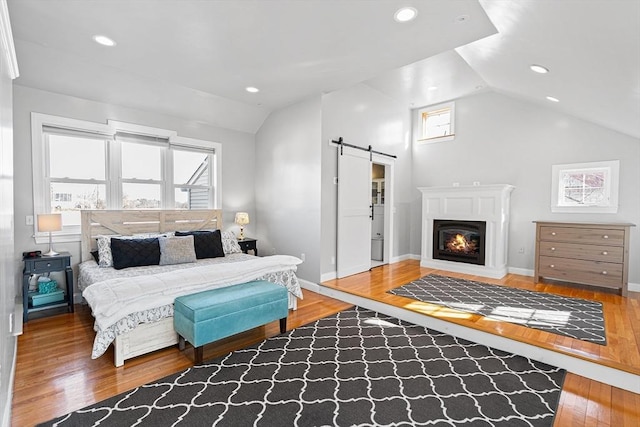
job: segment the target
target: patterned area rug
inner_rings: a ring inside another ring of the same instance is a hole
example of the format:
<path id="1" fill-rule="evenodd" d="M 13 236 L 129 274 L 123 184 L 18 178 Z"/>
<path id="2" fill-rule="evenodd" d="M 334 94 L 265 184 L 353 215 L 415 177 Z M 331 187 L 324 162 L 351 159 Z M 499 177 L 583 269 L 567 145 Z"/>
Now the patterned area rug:
<path id="1" fill-rule="evenodd" d="M 475 313 L 494 319 L 513 323 L 603 345 L 606 345 L 603 310 L 600 302 L 555 295 L 443 276 L 435 275 L 428 275 L 411 283 L 389 291 L 390 293 L 463 311 Z"/>
<path id="2" fill-rule="evenodd" d="M 264 341 L 257 345 L 161 379 L 42 425 L 79 426 L 128 426 L 132 424 L 150 426 L 300 426 L 401 425 L 552 426 L 565 374 L 564 370 L 447 335 L 364 309 L 356 307 Z"/>

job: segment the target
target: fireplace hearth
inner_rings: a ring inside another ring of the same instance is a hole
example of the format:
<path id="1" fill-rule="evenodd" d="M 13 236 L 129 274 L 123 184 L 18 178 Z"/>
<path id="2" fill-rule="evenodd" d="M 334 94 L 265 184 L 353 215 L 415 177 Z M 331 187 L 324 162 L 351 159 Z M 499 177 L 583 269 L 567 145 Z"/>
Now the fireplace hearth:
<path id="1" fill-rule="evenodd" d="M 433 230 L 433 258 L 437 259 L 481 265 L 485 264 L 486 221 L 471 221 L 449 220 L 434 219 Z"/>

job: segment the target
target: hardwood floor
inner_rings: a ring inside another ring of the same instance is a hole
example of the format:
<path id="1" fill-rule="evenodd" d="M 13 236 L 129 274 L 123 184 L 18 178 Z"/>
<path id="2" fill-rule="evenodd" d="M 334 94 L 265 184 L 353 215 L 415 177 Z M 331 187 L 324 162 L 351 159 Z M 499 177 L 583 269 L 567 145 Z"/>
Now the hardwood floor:
<path id="1" fill-rule="evenodd" d="M 181 353 L 175 346 L 129 360 L 120 368 L 114 368 L 112 350 L 96 360 L 89 359 L 94 335 L 93 320 L 88 307 L 77 305 L 75 314 L 64 314 L 30 321 L 24 325 L 24 333 L 19 337 L 12 410 L 12 426 L 31 426 L 189 367 L 193 362 L 193 351 L 191 346 Z M 567 374 L 555 423 L 555 427 L 572 426 L 636 426 L 640 424 L 640 395 L 626 391 L 576 375 Z M 636 293 L 624 300 L 615 295 L 549 285 L 538 285 L 564 295 L 603 300 L 608 323 L 612 325 L 609 349 L 599 354 L 604 363 L 637 363 L 640 338 L 640 299 Z M 407 283 L 433 270 L 421 269 L 417 261 L 408 261 L 378 268 L 370 272 L 322 284 L 346 290 L 369 293 L 372 298 L 382 298 L 387 289 Z M 350 304 L 304 290 L 304 300 L 300 301 L 298 310 L 289 315 L 288 327 L 293 328 L 347 308 Z M 205 347 L 205 358 L 212 358 L 251 344 L 278 333 L 277 321 L 265 327 L 253 330 Z M 553 339 L 546 336 L 535 338 L 536 333 L 527 333 L 523 340 L 540 340 L 545 345 L 584 351 L 582 344 Z M 529 289 L 534 286 L 530 278 L 510 275 L 502 281 L 491 281 Z M 512 329 L 506 325 L 502 328 L 479 319 L 471 319 L 478 327 L 492 329 L 499 333 Z M 639 369 L 639 365 L 631 365 L 629 369 Z M 407 300 L 399 302 L 406 306 Z"/>
<path id="2" fill-rule="evenodd" d="M 627 298 L 606 290 L 599 292 L 596 288 L 546 283 L 535 284 L 532 277 L 509 274 L 500 280 L 443 271 L 420 267 L 418 260 L 409 260 L 373 269 L 369 272 L 351 276 L 345 278 L 323 282 L 322 286 L 350 293 L 397 307 L 399 307 L 474 329 L 533 345 L 640 376 L 640 293 L 631 292 Z M 505 322 L 501 322 L 478 315 L 459 311 L 386 293 L 387 291 L 422 277 L 428 274 L 437 274 L 488 283 L 499 284 L 522 289 L 545 292 L 570 297 L 603 302 L 607 342 L 606 346 L 570 338 L 523 326 Z"/>

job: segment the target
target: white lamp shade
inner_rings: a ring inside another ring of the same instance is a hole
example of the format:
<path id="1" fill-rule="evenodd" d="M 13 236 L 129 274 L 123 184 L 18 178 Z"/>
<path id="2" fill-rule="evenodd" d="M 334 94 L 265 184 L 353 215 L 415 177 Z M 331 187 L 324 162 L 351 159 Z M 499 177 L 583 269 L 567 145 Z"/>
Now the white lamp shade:
<path id="1" fill-rule="evenodd" d="M 42 232 L 49 232 L 58 231 L 62 230 L 62 219 L 61 214 L 38 214 L 37 220 L 38 230 Z"/>
<path id="2" fill-rule="evenodd" d="M 242 226 L 249 224 L 249 216 L 247 212 L 237 212 L 235 216 L 235 223 Z"/>

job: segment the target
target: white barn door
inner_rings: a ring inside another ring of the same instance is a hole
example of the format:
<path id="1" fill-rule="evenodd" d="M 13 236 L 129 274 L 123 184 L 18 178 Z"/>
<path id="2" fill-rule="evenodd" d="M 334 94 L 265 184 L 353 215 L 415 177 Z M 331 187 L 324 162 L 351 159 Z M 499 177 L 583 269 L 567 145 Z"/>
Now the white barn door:
<path id="1" fill-rule="evenodd" d="M 346 147 L 338 147 L 338 204 L 337 227 L 337 277 L 340 278 L 369 270 L 371 266 L 371 170 L 370 152 Z"/>

